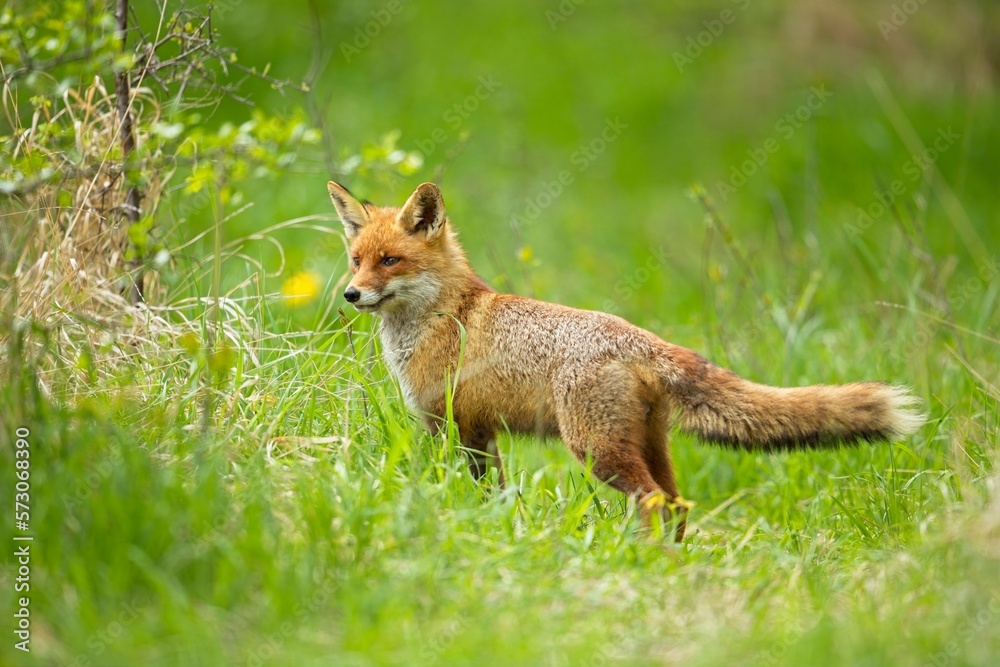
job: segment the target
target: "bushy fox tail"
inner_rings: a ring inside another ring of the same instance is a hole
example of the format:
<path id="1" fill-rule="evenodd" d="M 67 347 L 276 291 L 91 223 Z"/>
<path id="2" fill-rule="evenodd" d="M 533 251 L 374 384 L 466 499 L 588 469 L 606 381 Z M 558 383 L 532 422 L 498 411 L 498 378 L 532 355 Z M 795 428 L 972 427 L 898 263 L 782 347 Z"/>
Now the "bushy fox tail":
<path id="1" fill-rule="evenodd" d="M 913 408 L 918 402 L 906 388 L 873 382 L 866 382 L 832 386 L 820 385 L 797 388 L 781 388 L 756 384 L 694 355 L 680 365 L 681 371 L 672 388 L 680 407 L 680 427 L 707 441 L 748 450 L 776 451 L 857 443 L 863 441 L 889 441 L 915 432 L 926 418 Z"/>

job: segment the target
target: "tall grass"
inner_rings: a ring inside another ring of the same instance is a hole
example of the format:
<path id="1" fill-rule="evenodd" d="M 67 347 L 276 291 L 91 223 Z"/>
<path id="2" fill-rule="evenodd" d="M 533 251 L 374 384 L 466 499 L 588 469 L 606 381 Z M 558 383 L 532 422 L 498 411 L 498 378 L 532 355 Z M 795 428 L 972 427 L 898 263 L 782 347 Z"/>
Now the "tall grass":
<path id="1" fill-rule="evenodd" d="M 453 432 L 431 437 L 404 408 L 398 387 L 379 362 L 370 319 L 337 313 L 330 292 L 323 292 L 308 324 L 262 281 L 248 281 L 216 298 L 179 293 L 158 309 L 148 337 L 88 324 L 91 365 L 66 364 L 63 325 L 7 329 L 3 458 L 12 463 L 12 425 L 29 427 L 34 448 L 32 529 L 37 549 L 32 573 L 33 653 L 18 664 L 564 664 L 988 664 L 1000 651 L 1000 576 L 995 468 L 1000 421 L 995 384 L 979 372 L 982 360 L 996 359 L 996 341 L 958 331 L 969 365 L 951 364 L 919 390 L 933 419 L 907 443 L 775 457 L 704 448 L 678 435 L 674 449 L 685 495 L 696 501 L 686 544 L 676 546 L 641 531 L 632 504 L 606 488 L 561 450 L 523 438 L 502 438 L 509 482 L 505 491 L 473 481 Z M 794 358 L 792 378 L 850 379 L 876 350 L 860 318 L 842 318 L 816 342 L 807 328 L 790 324 L 783 335 L 792 351 L 825 345 L 832 353 Z M 786 355 L 763 341 L 741 349 L 766 364 Z M 881 331 L 881 345 L 905 346 L 913 331 L 900 327 Z M 939 352 L 929 345 L 905 364 L 929 363 Z M 812 312 L 832 319 L 835 304 Z M 834 353 L 852 347 L 858 357 Z"/>

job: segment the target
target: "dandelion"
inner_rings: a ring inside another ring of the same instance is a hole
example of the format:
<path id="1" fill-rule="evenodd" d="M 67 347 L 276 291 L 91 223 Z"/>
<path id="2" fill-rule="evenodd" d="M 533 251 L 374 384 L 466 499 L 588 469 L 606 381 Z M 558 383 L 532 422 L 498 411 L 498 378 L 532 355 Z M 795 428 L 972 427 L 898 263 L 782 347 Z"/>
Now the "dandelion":
<path id="1" fill-rule="evenodd" d="M 281 291 L 286 303 L 292 307 L 300 307 L 310 302 L 318 296 L 321 285 L 320 277 L 311 271 L 301 271 L 292 275 L 284 281 Z"/>

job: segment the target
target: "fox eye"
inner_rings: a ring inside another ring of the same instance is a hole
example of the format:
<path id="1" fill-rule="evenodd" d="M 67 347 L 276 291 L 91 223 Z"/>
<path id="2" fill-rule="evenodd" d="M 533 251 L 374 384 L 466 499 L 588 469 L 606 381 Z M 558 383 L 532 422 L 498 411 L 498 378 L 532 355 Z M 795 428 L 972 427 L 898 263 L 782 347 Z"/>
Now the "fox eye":
<path id="1" fill-rule="evenodd" d="M 360 257 L 353 257 L 352 261 L 354 267 L 359 267 L 360 265 Z"/>
<path id="2" fill-rule="evenodd" d="M 382 265 L 389 267 L 399 263 L 402 260 L 398 257 L 385 257 L 382 261 Z"/>

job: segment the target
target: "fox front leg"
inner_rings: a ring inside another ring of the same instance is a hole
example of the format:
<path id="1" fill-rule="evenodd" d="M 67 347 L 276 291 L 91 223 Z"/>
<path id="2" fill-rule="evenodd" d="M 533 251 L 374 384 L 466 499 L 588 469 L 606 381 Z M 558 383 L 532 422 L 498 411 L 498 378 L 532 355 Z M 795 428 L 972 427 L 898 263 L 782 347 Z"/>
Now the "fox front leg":
<path id="1" fill-rule="evenodd" d="M 481 480 L 486 474 L 491 463 L 498 469 L 498 482 L 501 489 L 505 487 L 505 479 L 503 465 L 496 442 L 495 432 L 489 429 L 481 428 L 464 429 L 459 429 L 462 444 L 469 458 L 470 471 L 477 480 Z"/>

